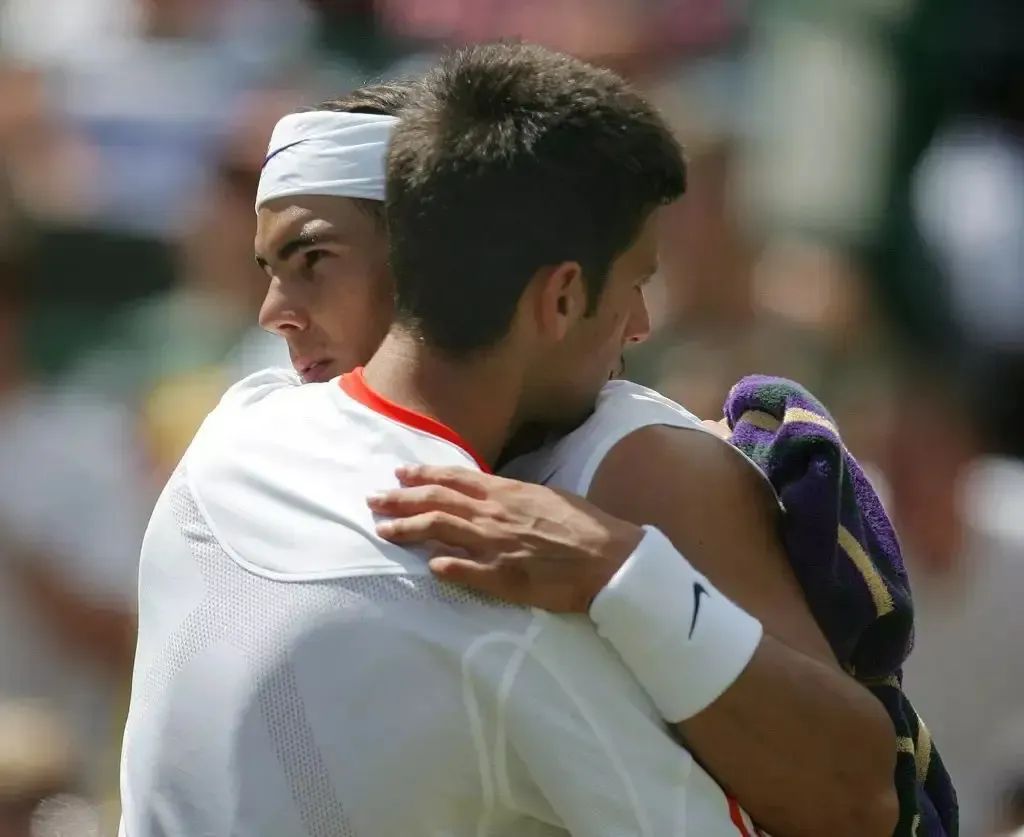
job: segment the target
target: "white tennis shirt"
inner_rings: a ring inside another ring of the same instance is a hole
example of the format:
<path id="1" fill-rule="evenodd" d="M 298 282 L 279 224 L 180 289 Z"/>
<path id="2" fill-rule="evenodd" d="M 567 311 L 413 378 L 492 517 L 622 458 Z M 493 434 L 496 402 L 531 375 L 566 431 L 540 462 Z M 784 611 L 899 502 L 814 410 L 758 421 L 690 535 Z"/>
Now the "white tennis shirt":
<path id="1" fill-rule="evenodd" d="M 300 386 L 290 373 L 268 370 L 234 386 L 206 421 L 157 504 L 141 551 L 139 640 L 122 762 L 123 837 L 328 837 L 606 835 L 725 837 L 755 833 L 750 821 L 673 738 L 628 668 L 586 616 L 558 616 L 486 599 L 432 579 L 422 555 L 377 539 L 366 495 L 395 486 L 394 469 L 406 462 L 477 467 L 474 457 L 451 430 L 375 396 L 357 372 L 329 383 Z M 590 422 L 603 422 L 619 409 L 636 426 L 640 388 L 615 384 Z M 571 441 L 561 447 L 567 465 L 585 460 Z M 585 427 L 571 437 L 590 445 Z"/>

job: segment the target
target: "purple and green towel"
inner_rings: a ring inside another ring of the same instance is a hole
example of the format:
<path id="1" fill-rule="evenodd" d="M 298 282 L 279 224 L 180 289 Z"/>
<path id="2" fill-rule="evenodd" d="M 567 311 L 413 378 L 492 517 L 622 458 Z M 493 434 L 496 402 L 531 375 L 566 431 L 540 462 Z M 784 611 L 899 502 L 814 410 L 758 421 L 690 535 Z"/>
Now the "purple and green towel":
<path id="1" fill-rule="evenodd" d="M 898 750 L 896 781 L 900 810 L 897 837 L 955 837 L 958 832 L 958 808 L 954 789 L 926 727 L 902 691 L 902 666 L 913 645 L 913 607 L 908 579 L 895 532 L 878 496 L 856 461 L 843 445 L 834 421 L 824 407 L 800 385 L 781 378 L 749 375 L 732 388 L 724 408 L 734 444 L 763 471 L 778 494 L 783 507 L 781 537 L 812 612 L 840 663 L 883 702 L 896 728 Z"/>

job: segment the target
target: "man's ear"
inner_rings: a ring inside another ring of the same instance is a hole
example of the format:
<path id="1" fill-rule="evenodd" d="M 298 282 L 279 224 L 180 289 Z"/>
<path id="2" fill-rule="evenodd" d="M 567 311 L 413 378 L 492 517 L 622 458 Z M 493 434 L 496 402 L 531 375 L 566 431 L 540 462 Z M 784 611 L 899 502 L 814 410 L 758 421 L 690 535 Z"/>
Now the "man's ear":
<path id="1" fill-rule="evenodd" d="M 582 268 L 578 262 L 564 262 L 557 265 L 544 267 L 535 274 L 532 284 L 532 307 L 538 333 L 550 342 L 560 342 L 578 320 L 584 316 L 587 309 L 587 296 Z"/>

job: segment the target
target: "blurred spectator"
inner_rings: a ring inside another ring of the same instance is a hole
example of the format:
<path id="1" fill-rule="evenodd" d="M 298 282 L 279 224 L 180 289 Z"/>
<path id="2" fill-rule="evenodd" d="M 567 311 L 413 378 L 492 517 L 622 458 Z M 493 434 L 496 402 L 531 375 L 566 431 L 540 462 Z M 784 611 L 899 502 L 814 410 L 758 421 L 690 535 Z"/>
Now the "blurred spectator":
<path id="1" fill-rule="evenodd" d="M 1018 419 L 1024 404 L 1024 49 L 1020 35 L 1024 30 L 1024 10 L 1019 3 L 986 0 L 963 39 L 964 90 L 952 115 L 942 122 L 911 176 L 911 216 L 949 303 L 952 341 L 961 358 L 956 371 L 988 448 L 1024 456 L 1024 436 Z"/>
<path id="2" fill-rule="evenodd" d="M 954 485 L 954 503 L 937 508 L 930 518 L 939 535 L 953 539 L 955 550 L 941 552 L 942 560 L 931 560 L 928 552 L 906 550 L 915 597 L 917 625 L 915 647 L 905 671 L 905 686 L 938 742 L 960 796 L 963 834 L 977 834 L 990 823 L 1005 770 L 1024 764 L 1024 736 L 1011 734 L 1024 718 L 1024 662 L 1019 651 L 1020 636 L 1024 636 L 1024 613 L 1019 602 L 1024 580 L 1024 462 L 993 458 L 976 458 L 963 465 L 958 474 L 936 474 L 923 455 L 907 465 L 922 466 L 921 482 L 941 477 L 940 486 Z M 919 433 L 934 441 L 930 423 L 918 424 Z"/>
<path id="3" fill-rule="evenodd" d="M 0 694 L 15 698 L 47 699 L 68 723 L 75 749 L 92 757 L 114 752 L 125 679 L 133 651 L 136 562 L 151 495 L 144 488 L 131 417 L 105 400 L 88 393 L 47 390 L 33 383 L 26 372 L 19 336 L 24 293 L 25 257 L 23 253 L 8 254 L 0 278 L 0 545 Z M 106 769 L 90 764 L 76 764 L 77 776 L 93 793 L 109 786 L 115 764 L 105 761 Z"/>
<path id="4" fill-rule="evenodd" d="M 9 59 L 20 65 L 31 67 L 43 67 L 54 66 L 76 58 L 82 51 L 94 49 L 101 45 L 135 36 L 142 23 L 142 5 L 134 0 L 63 0 L 44 6 L 24 0 L 5 0 L 0 6 L 0 48 Z"/>
<path id="5" fill-rule="evenodd" d="M 637 66 L 663 63 L 682 52 L 703 50 L 722 43 L 735 34 L 745 18 L 746 1 L 738 3 L 721 0 L 551 0 L 508 3 L 497 0 L 380 0 L 377 5 L 386 27 L 402 37 L 423 41 L 470 42 L 512 36 L 548 45 L 631 74 Z"/>
<path id="6" fill-rule="evenodd" d="M 895 416 L 891 455 L 884 464 L 892 486 L 892 501 L 914 586 L 918 618 L 917 644 L 906 671 L 906 685 L 938 741 L 960 794 L 964 834 L 1012 831 L 1024 824 L 1011 805 L 1000 816 L 998 796 L 1024 763 L 1024 670 L 1018 646 L 1024 627 L 1018 600 L 1024 583 L 1024 466 L 1018 458 L 1024 453 L 1020 416 L 1024 401 L 1024 40 L 1024 8 L 1006 0 L 986 0 L 980 3 L 947 4 L 948 18 L 932 30 L 943 34 L 924 55 L 930 67 L 944 67 L 943 81 L 918 79 L 920 91 L 944 94 L 940 103 L 930 103 L 932 124 L 905 177 L 907 224 L 902 244 L 882 262 L 904 283 L 903 306 L 926 314 L 907 319 L 909 364 Z"/>
<path id="7" fill-rule="evenodd" d="M 217 156 L 242 95 L 299 66 L 298 76 L 313 57 L 303 53 L 312 33 L 313 16 L 301 0 L 69 0 L 41 5 L 31 0 L 0 0 L 0 157 L 9 167 L 15 198 L 46 240 L 38 281 L 46 286 L 29 322 L 32 364 L 50 374 L 67 367 L 67 360 L 100 338 L 116 311 L 127 302 L 167 288 L 167 248 L 194 226 L 198 199 L 216 179 Z"/>
<path id="8" fill-rule="evenodd" d="M 219 139 L 236 97 L 277 71 L 301 49 L 309 34 L 309 18 L 298 0 L 94 0 L 52 28 L 53 8 L 27 0 L 7 0 L 9 54 L 43 74 L 46 139 L 42 147 L 30 149 L 19 167 L 32 176 L 21 185 L 19 197 L 36 214 L 51 222 L 94 226 L 159 236 L 179 233 L 189 225 L 193 198 L 202 190 Z"/>
<path id="9" fill-rule="evenodd" d="M 881 358 L 884 349 L 862 275 L 846 253 L 806 234 L 786 233 L 759 220 L 744 197 L 744 168 L 748 147 L 757 140 L 748 112 L 749 67 L 743 54 L 720 53 L 687 63 L 652 89 L 656 101 L 672 117 L 687 150 L 690 164 L 686 199 L 667 211 L 662 241 L 660 281 L 651 288 L 650 301 L 658 328 L 651 340 L 627 354 L 627 375 L 664 391 L 701 415 L 719 415 L 729 389 L 740 377 L 754 372 L 781 375 L 801 381 L 826 400 L 847 430 L 850 445 L 862 456 L 871 455 L 879 448 L 880 394 L 887 388 Z"/>
<path id="10" fill-rule="evenodd" d="M 278 63 L 290 59 L 309 36 L 313 18 L 306 4 L 299 0 L 59 0 L 44 7 L 29 0 L 1 0 L 0 5 L 0 50 L 16 65 L 45 69 L 66 69 L 89 59 L 109 47 L 140 40 L 204 40 L 237 49 L 240 57 L 256 66 Z"/>

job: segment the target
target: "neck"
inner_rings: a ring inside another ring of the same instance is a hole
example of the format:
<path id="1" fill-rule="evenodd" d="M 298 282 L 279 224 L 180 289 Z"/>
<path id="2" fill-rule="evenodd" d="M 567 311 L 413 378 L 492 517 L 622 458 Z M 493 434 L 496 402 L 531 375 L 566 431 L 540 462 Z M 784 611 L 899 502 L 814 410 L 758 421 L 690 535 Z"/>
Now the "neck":
<path id="1" fill-rule="evenodd" d="M 365 368 L 366 382 L 382 396 L 400 405 L 424 414 L 448 426 L 466 441 L 489 465 L 496 463 L 507 440 L 516 430 L 518 401 L 516 383 L 520 375 L 500 353 L 483 353 L 468 359 L 452 359 L 424 345 L 422 341 L 406 332 L 394 328 Z"/>

